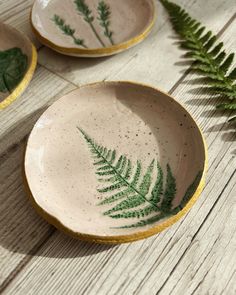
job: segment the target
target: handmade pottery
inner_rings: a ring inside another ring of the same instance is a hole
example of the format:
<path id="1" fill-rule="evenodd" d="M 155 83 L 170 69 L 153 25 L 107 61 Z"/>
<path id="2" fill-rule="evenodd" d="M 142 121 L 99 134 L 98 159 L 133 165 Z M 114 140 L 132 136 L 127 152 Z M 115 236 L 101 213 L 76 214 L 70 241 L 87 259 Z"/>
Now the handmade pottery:
<path id="1" fill-rule="evenodd" d="M 27 86 L 31 79 L 33 75 L 36 66 L 37 60 L 37 54 L 36 50 L 34 46 L 27 37 L 15 29 L 5 24 L 0 22 L 0 110 L 6 107 L 18 97 L 20 96 Z"/>
<path id="2" fill-rule="evenodd" d="M 155 15 L 155 6 L 153 0 L 106 0 L 102 1 L 98 0 L 69 0 L 65 1 L 53 0 L 42 1 L 36 0 L 33 6 L 31 16 L 31 20 L 33 31 L 41 42 L 47 46 L 63 54 L 77 56 L 89 57 L 106 56 L 120 52 L 142 41 L 149 33 L 154 23 Z"/>
<path id="3" fill-rule="evenodd" d="M 47 221 L 77 238 L 103 243 L 121 243 L 141 239 L 157 233 L 175 222 L 188 211 L 198 197 L 203 187 L 206 168 L 206 150 L 203 137 L 196 123 L 187 111 L 171 97 L 154 88 L 130 82 L 107 82 L 88 85 L 71 92 L 60 99 L 47 109 L 35 125 L 27 143 L 25 158 L 25 166 L 26 186 L 31 200 L 36 209 Z"/>

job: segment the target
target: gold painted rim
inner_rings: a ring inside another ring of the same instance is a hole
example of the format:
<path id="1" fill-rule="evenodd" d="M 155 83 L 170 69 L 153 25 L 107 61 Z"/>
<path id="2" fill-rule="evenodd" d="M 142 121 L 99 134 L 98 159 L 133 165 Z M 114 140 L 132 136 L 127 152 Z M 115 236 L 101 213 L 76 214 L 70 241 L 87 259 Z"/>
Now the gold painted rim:
<path id="1" fill-rule="evenodd" d="M 204 149 L 204 153 L 205 157 L 204 162 L 204 166 L 202 176 L 198 186 L 195 192 L 189 201 L 184 208 L 175 215 L 167 219 L 163 222 L 156 225 L 146 230 L 131 234 L 124 235 L 110 236 L 101 236 L 81 233 L 73 231 L 61 223 L 61 221 L 56 218 L 45 211 L 38 205 L 34 198 L 29 186 L 26 175 L 25 170 L 25 157 L 27 150 L 29 137 L 26 144 L 24 157 L 23 172 L 22 170 L 23 178 L 23 183 L 28 197 L 32 205 L 40 216 L 41 216 L 50 224 L 54 226 L 58 229 L 72 237 L 80 240 L 102 244 L 119 244 L 132 242 L 147 238 L 164 230 L 172 225 L 182 218 L 193 206 L 198 199 L 205 185 L 205 181 L 208 164 L 208 155 L 206 142 L 202 132 L 196 121 L 183 105 L 168 94 L 156 88 L 146 84 L 129 81 L 108 81 L 106 82 L 97 82 L 88 84 L 78 87 L 77 90 L 83 88 L 98 85 L 115 84 L 113 83 L 120 84 L 124 83 L 129 84 L 136 86 L 142 86 L 162 93 L 166 95 L 177 104 L 183 108 L 188 114 L 196 125 L 200 133 Z M 67 95 L 72 92 L 76 90 L 75 89 L 64 95 Z"/>
<path id="2" fill-rule="evenodd" d="M 18 98 L 23 92 L 27 87 L 33 76 L 37 63 L 37 52 L 35 47 L 32 42 L 28 39 L 29 38 L 17 30 L 15 29 L 18 33 L 24 36 L 24 38 L 26 38 L 31 45 L 32 49 L 31 53 L 32 55 L 30 64 L 27 71 L 22 80 L 9 96 L 6 97 L 0 104 L 0 110 L 2 110 L 8 106 Z"/>
<path id="3" fill-rule="evenodd" d="M 156 21 L 157 17 L 156 8 L 154 0 L 150 0 L 152 4 L 153 8 L 152 13 L 152 18 L 149 24 L 142 33 L 122 43 L 115 45 L 103 48 L 96 48 L 92 49 L 86 48 L 70 47 L 70 48 L 57 45 L 42 35 L 33 24 L 32 16 L 33 10 L 34 5 L 31 10 L 30 17 L 30 22 L 32 30 L 40 42 L 46 46 L 60 53 L 67 55 L 77 55 L 81 57 L 92 57 L 107 56 L 124 51 L 125 50 L 134 46 L 142 41 L 148 36 L 152 29 Z M 35 3 L 38 0 L 35 0 L 34 4 Z"/>

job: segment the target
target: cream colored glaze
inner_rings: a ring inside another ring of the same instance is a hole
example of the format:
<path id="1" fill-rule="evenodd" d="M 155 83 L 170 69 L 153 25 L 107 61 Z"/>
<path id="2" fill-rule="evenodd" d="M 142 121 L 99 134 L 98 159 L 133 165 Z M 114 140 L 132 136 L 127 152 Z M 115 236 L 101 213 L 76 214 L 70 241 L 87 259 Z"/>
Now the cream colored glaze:
<path id="1" fill-rule="evenodd" d="M 102 46 L 95 36 L 87 22 L 83 21 L 83 16 L 80 16 L 77 10 L 73 0 L 62 1 L 56 0 L 36 0 L 32 10 L 32 23 L 34 27 L 39 33 L 43 37 L 58 46 L 66 48 L 83 48 L 74 44 L 73 39 L 62 33 L 52 20 L 54 14 L 61 16 L 76 32 L 75 36 L 84 40 L 89 49 L 102 48 Z M 127 41 L 141 34 L 149 27 L 153 20 L 154 16 L 154 6 L 152 0 L 107 0 L 105 1 L 110 7 L 111 12 L 110 21 L 110 28 L 113 33 L 113 38 L 116 45 Z M 86 0 L 86 3 L 92 11 L 94 16 L 95 16 L 94 25 L 106 46 L 106 47 L 110 47 L 111 45 L 108 39 L 104 36 L 104 32 L 97 19 L 97 6 L 99 2 L 98 0 Z"/>
<path id="2" fill-rule="evenodd" d="M 147 229 L 155 225 L 134 229 L 111 229 L 112 226 L 120 226 L 131 223 L 134 219 L 127 220 L 123 219 L 117 220 L 101 215 L 109 206 L 96 206 L 102 196 L 96 191 L 98 184 L 90 152 L 84 138 L 78 130 L 77 126 L 83 129 L 99 144 L 111 149 L 116 149 L 118 155 L 124 154 L 131 159 L 133 164 L 139 159 L 144 163 L 144 170 L 154 157 L 159 160 L 163 169 L 169 163 L 176 178 L 177 184 L 177 194 L 174 203 L 178 204 L 184 193 L 199 171 L 204 169 L 205 157 L 204 144 L 199 130 L 196 124 L 184 108 L 168 96 L 151 88 L 126 82 L 109 82 L 85 86 L 70 93 L 60 99 L 50 107 L 41 117 L 36 124 L 29 138 L 25 159 L 25 171 L 29 186 L 35 201 L 44 211 L 56 218 L 66 227 L 75 232 L 104 236 L 129 234 Z"/>
<path id="3" fill-rule="evenodd" d="M 22 52 L 28 56 L 28 68 L 29 68 L 32 62 L 32 45 L 28 39 L 22 34 L 21 33 L 10 26 L 0 22 L 0 49 L 1 51 L 9 49 L 15 47 L 21 48 Z M 4 100 L 9 94 L 10 93 L 4 93 L 0 92 L 0 102 Z"/>

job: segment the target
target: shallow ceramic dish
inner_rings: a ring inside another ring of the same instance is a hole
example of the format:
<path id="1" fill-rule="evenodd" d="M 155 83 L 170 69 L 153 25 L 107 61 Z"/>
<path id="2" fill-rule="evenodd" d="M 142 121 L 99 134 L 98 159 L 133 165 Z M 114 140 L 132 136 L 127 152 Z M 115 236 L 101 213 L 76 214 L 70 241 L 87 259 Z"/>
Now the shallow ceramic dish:
<path id="1" fill-rule="evenodd" d="M 150 32 L 155 20 L 155 6 L 153 0 L 92 0 L 68 0 L 64 1 L 56 0 L 36 0 L 33 6 L 31 16 L 31 20 L 33 31 L 41 42 L 47 46 L 63 54 L 77 56 L 91 57 L 106 56 L 120 52 L 142 41 Z"/>
<path id="2" fill-rule="evenodd" d="M 0 22 L 0 110 L 6 107 L 18 97 L 20 96 L 27 86 L 31 79 L 33 75 L 36 66 L 37 60 L 37 54 L 36 50 L 34 46 L 27 37 L 15 29 L 5 24 Z"/>
<path id="3" fill-rule="evenodd" d="M 25 157 L 25 166 L 26 186 L 34 206 L 44 218 L 57 227 L 78 238 L 103 243 L 121 243 L 141 239 L 157 233 L 175 222 L 186 213 L 196 200 L 203 188 L 206 166 L 206 150 L 201 132 L 189 113 L 170 96 L 150 87 L 130 82 L 109 82 L 92 84 L 76 90 L 64 96 L 46 110 L 34 127 L 28 141 Z"/>

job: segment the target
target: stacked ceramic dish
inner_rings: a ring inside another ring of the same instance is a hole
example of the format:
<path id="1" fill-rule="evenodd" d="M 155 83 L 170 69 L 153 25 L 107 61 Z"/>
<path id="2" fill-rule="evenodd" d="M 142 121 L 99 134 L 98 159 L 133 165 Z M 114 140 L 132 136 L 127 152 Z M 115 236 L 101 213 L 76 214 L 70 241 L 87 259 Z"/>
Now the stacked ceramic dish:
<path id="1" fill-rule="evenodd" d="M 26 149 L 24 167 L 24 178 L 26 190 L 35 209 L 50 223 L 74 237 L 100 243 L 119 243 L 135 241 L 152 235 L 166 228 L 181 218 L 192 206 L 203 189 L 206 169 L 206 149 L 202 133 L 194 120 L 185 108 L 168 95 L 155 88 L 133 82 L 116 81 L 92 84 L 76 89 L 61 98 L 46 110 L 35 125 L 29 137 Z M 52 0 L 42 1 L 36 0 L 31 11 L 31 22 L 33 31 L 43 44 L 62 54 L 84 57 L 98 57 L 116 54 L 141 42 L 150 32 L 155 20 L 155 6 L 153 0 L 70 0 L 66 1 Z M 27 44 L 16 55 L 21 55 L 21 63 L 28 62 L 22 66 L 28 81 L 35 63 L 35 52 L 33 47 Z"/>

